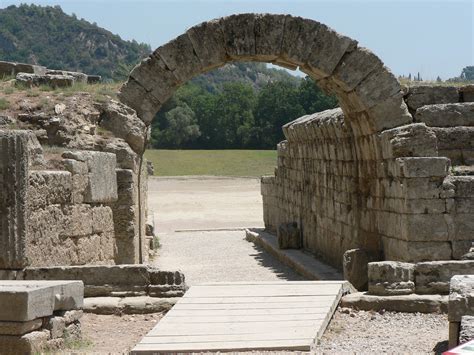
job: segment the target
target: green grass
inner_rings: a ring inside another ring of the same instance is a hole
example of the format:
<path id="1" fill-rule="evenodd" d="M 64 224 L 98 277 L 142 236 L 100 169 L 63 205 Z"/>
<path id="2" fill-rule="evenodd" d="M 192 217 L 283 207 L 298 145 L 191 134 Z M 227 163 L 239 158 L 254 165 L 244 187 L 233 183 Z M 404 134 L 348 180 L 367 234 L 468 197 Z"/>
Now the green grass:
<path id="1" fill-rule="evenodd" d="M 0 110 L 5 110 L 9 108 L 10 107 L 10 103 L 7 99 L 3 98 L 0 98 Z"/>
<path id="2" fill-rule="evenodd" d="M 144 156 L 154 164 L 155 172 L 156 176 L 208 175 L 217 176 L 247 176 L 258 177 L 264 175 L 273 174 L 276 163 L 277 152 L 272 150 L 147 150 Z"/>

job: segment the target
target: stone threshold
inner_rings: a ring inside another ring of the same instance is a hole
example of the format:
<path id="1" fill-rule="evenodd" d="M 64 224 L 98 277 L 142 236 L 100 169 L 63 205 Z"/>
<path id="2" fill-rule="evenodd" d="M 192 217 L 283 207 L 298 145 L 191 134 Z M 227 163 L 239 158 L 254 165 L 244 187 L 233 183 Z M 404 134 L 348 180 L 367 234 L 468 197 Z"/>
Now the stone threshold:
<path id="1" fill-rule="evenodd" d="M 179 298 L 161 298 L 146 296 L 137 296 L 133 297 L 89 297 L 84 299 L 83 311 L 87 313 L 102 314 L 102 315 L 121 314 L 143 314 L 163 312 L 170 310 Z"/>
<path id="2" fill-rule="evenodd" d="M 277 238 L 276 236 L 262 229 L 256 228 L 246 229 L 246 240 L 254 243 L 262 247 L 268 252 L 277 258 L 279 261 L 295 270 L 298 273 L 310 280 L 344 280 L 342 273 L 333 267 L 319 260 L 313 255 L 307 253 L 299 249 L 279 249 Z"/>
<path id="3" fill-rule="evenodd" d="M 447 313 L 449 296 L 445 295 L 430 294 L 424 295 L 414 294 L 390 296 L 382 296 L 370 295 L 365 292 L 356 292 L 342 297 L 340 305 L 343 307 L 349 307 L 361 310 L 370 311 L 382 311 L 382 310 L 395 312 L 420 313 Z"/>

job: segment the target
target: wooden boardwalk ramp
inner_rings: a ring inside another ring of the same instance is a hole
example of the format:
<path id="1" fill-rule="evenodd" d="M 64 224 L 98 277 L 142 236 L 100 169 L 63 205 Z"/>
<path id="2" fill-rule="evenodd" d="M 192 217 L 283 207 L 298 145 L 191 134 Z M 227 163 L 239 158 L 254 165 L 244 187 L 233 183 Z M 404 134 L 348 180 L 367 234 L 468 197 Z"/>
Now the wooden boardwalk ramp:
<path id="1" fill-rule="evenodd" d="M 150 354 L 186 352 L 219 352 L 261 350 L 267 351 L 276 350 L 291 350 L 310 351 L 312 347 L 323 334 L 343 294 L 349 292 L 349 283 L 342 281 L 315 281 L 279 282 L 270 282 L 213 283 L 191 287 L 187 292 L 156 326 L 132 349 L 132 354 Z"/>

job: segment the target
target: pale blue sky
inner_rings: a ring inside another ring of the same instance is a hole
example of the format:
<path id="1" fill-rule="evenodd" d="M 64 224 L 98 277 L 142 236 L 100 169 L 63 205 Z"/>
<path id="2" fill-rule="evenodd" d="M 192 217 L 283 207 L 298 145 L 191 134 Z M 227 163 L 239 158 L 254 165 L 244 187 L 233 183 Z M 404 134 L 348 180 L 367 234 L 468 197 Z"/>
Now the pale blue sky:
<path id="1" fill-rule="evenodd" d="M 98 24 L 125 39 L 135 39 L 140 42 L 149 43 L 153 49 L 182 33 L 191 26 L 206 20 L 234 13 L 252 12 L 288 13 L 316 20 L 326 24 L 338 31 L 359 41 L 360 45 L 367 47 L 377 54 L 395 74 L 414 74 L 419 71 L 424 79 L 435 79 L 438 74 L 444 79 L 459 75 L 462 68 L 468 65 L 474 65 L 474 0 L 446 0 L 442 1 L 418 0 L 265 0 L 105 0 L 54 0 L 22 1 L 0 0 L 0 8 L 14 4 L 31 3 L 42 5 L 60 5 L 66 13 L 74 13 L 79 17 Z"/>

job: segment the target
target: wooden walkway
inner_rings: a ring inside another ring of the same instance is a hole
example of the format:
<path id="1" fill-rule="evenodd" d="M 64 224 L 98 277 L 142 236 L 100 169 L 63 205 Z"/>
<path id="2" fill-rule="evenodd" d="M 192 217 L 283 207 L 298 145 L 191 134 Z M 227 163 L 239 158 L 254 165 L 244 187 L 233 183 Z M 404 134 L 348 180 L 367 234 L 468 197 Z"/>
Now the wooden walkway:
<path id="1" fill-rule="evenodd" d="M 310 351 L 312 346 L 323 334 L 342 295 L 349 291 L 349 283 L 342 281 L 303 281 L 299 282 L 259 282 L 215 283 L 191 287 L 187 292 L 156 326 L 150 331 L 132 351 L 132 354 L 150 354 L 183 352 L 273 350 L 291 350 Z"/>

